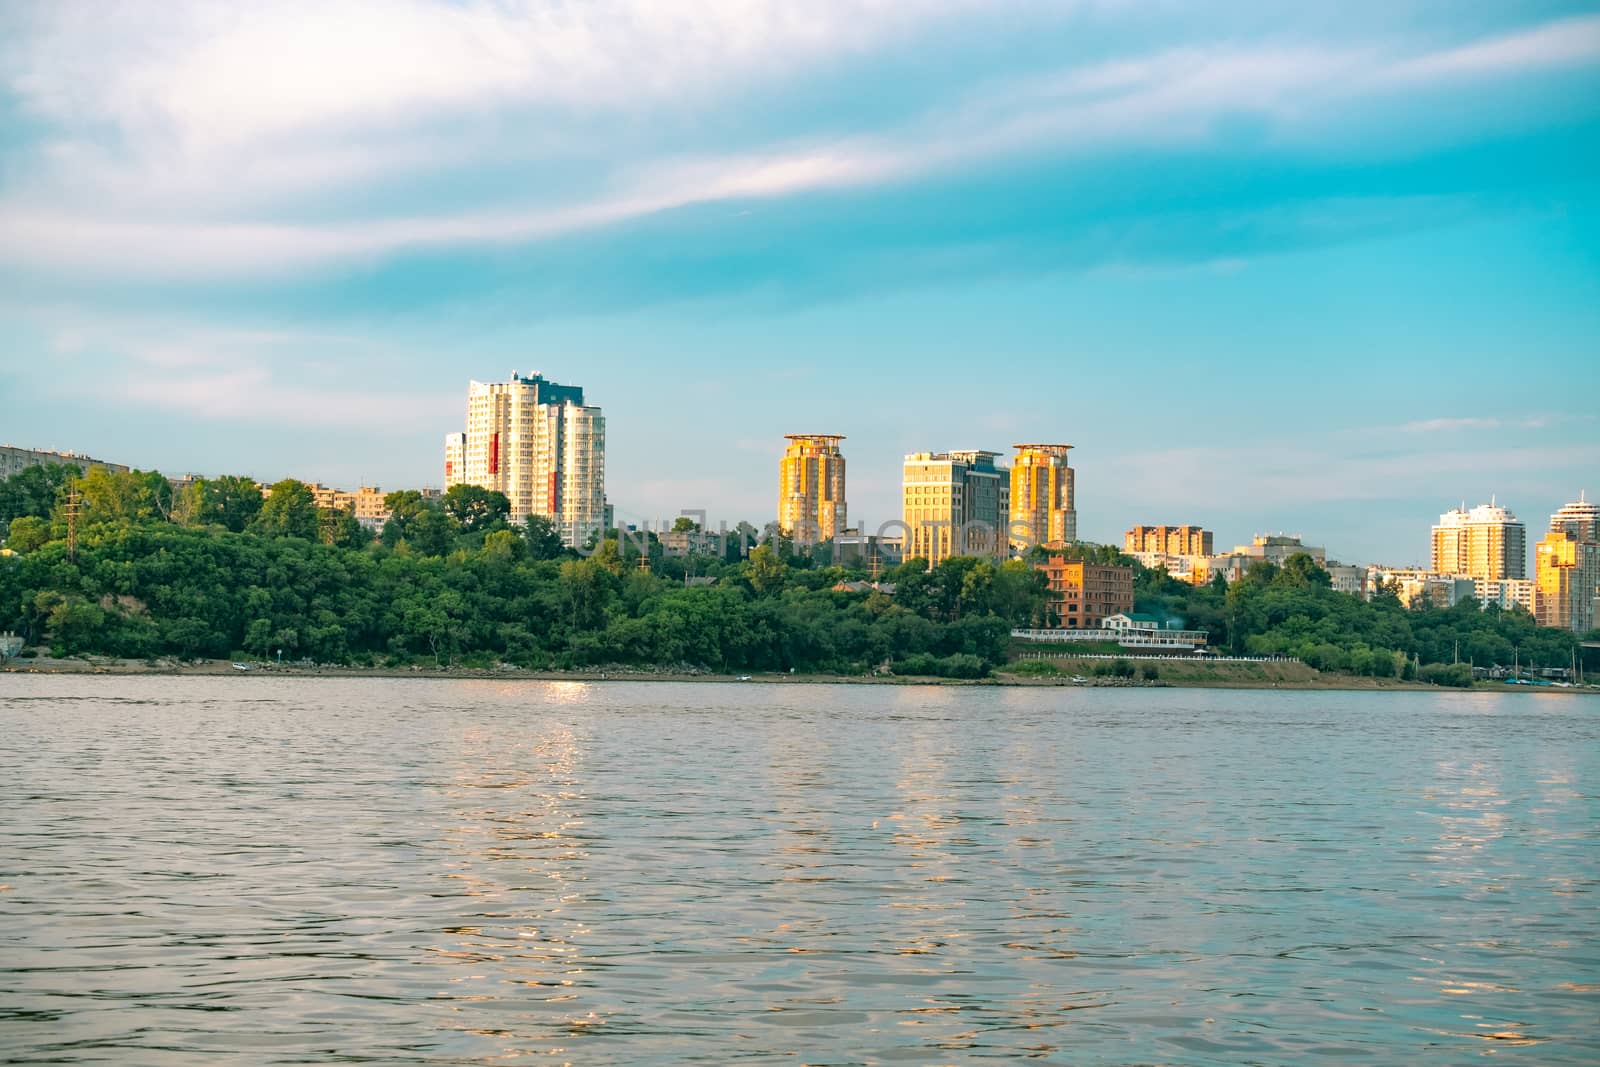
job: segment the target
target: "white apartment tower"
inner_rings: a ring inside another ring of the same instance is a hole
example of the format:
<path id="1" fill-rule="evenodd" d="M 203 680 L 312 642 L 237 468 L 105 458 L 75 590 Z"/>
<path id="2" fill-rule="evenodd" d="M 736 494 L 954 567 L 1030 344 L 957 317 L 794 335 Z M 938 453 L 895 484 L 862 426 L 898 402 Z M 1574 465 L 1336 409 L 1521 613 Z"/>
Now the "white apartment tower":
<path id="1" fill-rule="evenodd" d="M 556 384 L 535 373 L 525 376 L 513 371 L 509 382 L 469 383 L 466 433 L 446 437 L 447 482 L 472 484 L 504 493 L 511 503 L 511 521 L 519 523 L 536 514 L 552 518 L 567 545 L 578 545 L 603 529 L 605 514 L 604 469 L 604 418 L 599 407 L 585 405 L 581 387 Z"/>
<path id="2" fill-rule="evenodd" d="M 1444 513 L 1432 531 L 1432 572 L 1488 579 L 1523 579 L 1527 578 L 1525 526 L 1514 515 L 1491 500 L 1490 504 Z"/>

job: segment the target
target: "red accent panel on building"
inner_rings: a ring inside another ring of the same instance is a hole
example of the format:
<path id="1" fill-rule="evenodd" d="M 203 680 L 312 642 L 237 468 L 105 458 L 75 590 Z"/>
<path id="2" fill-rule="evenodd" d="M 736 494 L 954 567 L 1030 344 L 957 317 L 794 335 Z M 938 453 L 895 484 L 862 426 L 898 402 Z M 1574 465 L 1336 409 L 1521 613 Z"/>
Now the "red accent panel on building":
<path id="1" fill-rule="evenodd" d="M 495 475 L 499 473 L 499 457 L 500 434 L 496 432 L 490 435 L 488 463 L 488 474 Z"/>
<path id="2" fill-rule="evenodd" d="M 547 511 L 552 515 L 558 514 L 560 505 L 558 476 L 556 472 L 551 472 L 548 477 L 547 496 Z"/>
<path id="3" fill-rule="evenodd" d="M 445 465 L 445 478 L 447 485 L 453 484 L 451 480 L 453 475 L 453 462 L 447 461 Z"/>

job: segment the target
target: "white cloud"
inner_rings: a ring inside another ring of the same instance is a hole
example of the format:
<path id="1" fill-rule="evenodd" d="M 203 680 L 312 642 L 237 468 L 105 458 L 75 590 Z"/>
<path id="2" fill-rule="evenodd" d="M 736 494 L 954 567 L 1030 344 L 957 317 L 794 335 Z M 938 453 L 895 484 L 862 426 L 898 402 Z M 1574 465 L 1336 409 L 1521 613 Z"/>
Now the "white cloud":
<path id="1" fill-rule="evenodd" d="M 438 246 L 536 241 L 700 203 L 774 197 L 895 182 L 1036 150 L 1085 151 L 1112 144 L 1205 141 L 1220 117 L 1249 112 L 1289 125 L 1407 85 L 1594 63 L 1600 56 L 1600 17 L 1578 18 L 1433 52 L 1279 45 L 1189 48 L 1083 66 L 981 89 L 900 128 L 873 136 L 823 137 L 719 155 L 630 160 L 595 173 L 590 197 L 509 207 L 353 221 L 266 221 L 248 205 L 270 193 L 368 181 L 387 172 L 497 154 L 476 132 L 416 132 L 417 118 L 506 102 L 595 113 L 708 103 L 754 81 L 792 73 L 842 50 L 864 50 L 956 5 L 869 2 L 748 4 L 729 0 L 688 9 L 638 0 L 571 8 L 529 3 L 439 5 L 417 1 L 332 5 L 284 0 L 239 8 L 185 3 L 101 19 L 70 3 L 43 21 L 10 81 L 30 109 L 74 128 L 108 122 L 125 132 L 133 160 L 68 136 L 50 149 L 59 169 L 77 181 L 27 186 L 0 205 L 0 263 L 59 271 L 166 277 L 270 275 Z M 120 49 L 111 40 L 125 32 L 133 43 Z M 104 65 L 86 58 L 103 44 Z"/>

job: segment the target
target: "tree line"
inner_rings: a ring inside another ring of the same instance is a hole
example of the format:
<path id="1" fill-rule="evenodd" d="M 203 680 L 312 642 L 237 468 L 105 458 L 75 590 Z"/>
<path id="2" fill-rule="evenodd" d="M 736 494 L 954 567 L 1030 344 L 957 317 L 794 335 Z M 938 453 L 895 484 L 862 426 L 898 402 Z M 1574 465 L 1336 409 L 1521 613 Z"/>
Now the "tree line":
<path id="1" fill-rule="evenodd" d="M 538 669 L 624 664 L 691 666 L 719 671 L 859 672 L 885 666 L 897 672 L 979 678 L 1006 660 L 1011 628 L 1038 620 L 1045 595 L 1041 577 L 1024 563 L 960 558 L 930 569 L 919 560 L 882 576 L 898 582 L 897 596 L 832 588 L 868 576 L 861 563 L 834 566 L 781 541 L 757 545 L 746 558 L 669 554 L 657 537 L 606 539 L 580 554 L 564 547 L 552 523 L 540 516 L 513 525 L 504 494 L 458 485 L 437 499 L 406 490 L 385 498 L 391 515 L 380 531 L 368 531 L 346 510 L 318 508 L 310 488 L 291 478 L 262 493 L 248 477 L 199 479 L 177 488 L 157 473 L 93 471 L 76 481 L 80 502 L 77 559 L 68 559 L 63 474 L 33 467 L 0 485 L 0 514 L 13 555 L 0 564 L 0 628 L 13 630 L 61 655 L 256 657 L 361 665 L 510 663 Z"/>
<path id="2" fill-rule="evenodd" d="M 564 546 L 553 523 L 540 515 L 513 525 L 504 494 L 460 484 L 437 498 L 402 490 L 384 498 L 390 515 L 380 530 L 368 530 L 347 510 L 320 508 L 307 485 L 288 478 L 263 493 L 252 479 L 233 475 L 174 484 L 156 472 L 115 473 L 97 467 L 75 481 L 80 506 L 77 560 L 68 559 L 64 497 L 73 468 L 44 466 L 0 480 L 0 524 L 13 555 L 0 562 L 0 625 L 63 655 L 255 657 L 362 665 L 510 663 L 539 669 L 624 664 L 690 666 L 719 671 L 857 672 L 886 667 L 898 673 L 980 677 L 1007 661 L 1011 628 L 1042 625 L 1048 592 L 1032 561 L 962 556 L 932 566 L 913 558 L 876 576 L 895 590 L 835 591 L 835 585 L 869 579 L 865 559 L 834 560 L 828 544 L 811 551 L 774 536 L 747 552 L 731 537 L 715 553 L 670 553 L 656 535 L 605 539 L 578 553 Z M 1141 566 L 1110 546 L 1076 545 L 1067 554 L 1135 568 L 1135 610 L 1208 632 L 1212 647 L 1236 653 L 1290 655 L 1325 671 L 1460 681 L 1459 664 L 1478 665 L 1567 666 L 1578 640 L 1566 631 L 1537 627 L 1526 611 L 1402 605 L 1392 588 L 1366 599 L 1332 591 L 1328 573 L 1303 554 L 1280 567 L 1259 562 L 1240 581 L 1193 586 Z"/>

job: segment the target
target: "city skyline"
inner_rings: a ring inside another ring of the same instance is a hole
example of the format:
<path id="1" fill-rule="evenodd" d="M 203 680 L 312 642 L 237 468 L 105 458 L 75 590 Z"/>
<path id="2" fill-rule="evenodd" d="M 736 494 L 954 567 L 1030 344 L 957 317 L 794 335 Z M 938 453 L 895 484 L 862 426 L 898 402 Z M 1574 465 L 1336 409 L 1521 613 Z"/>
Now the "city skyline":
<path id="1" fill-rule="evenodd" d="M 14 4 L 0 15 L 0 279 L 0 439 L 166 470 L 304 477 L 342 486 L 437 483 L 441 436 L 460 429 L 459 383 L 526 366 L 585 387 L 608 416 L 608 492 L 620 518 L 636 521 L 700 507 L 735 518 L 770 519 L 776 435 L 823 424 L 850 439 L 850 518 L 873 526 L 900 514 L 902 457 L 923 450 L 1005 449 L 1021 439 L 1074 441 L 1081 537 L 1115 545 L 1134 522 L 1196 522 L 1232 544 L 1264 531 L 1297 531 L 1344 559 L 1425 564 L 1425 521 L 1463 498 L 1545 515 L 1594 484 L 1600 449 L 1590 368 L 1600 344 L 1599 16 L 1573 2 L 1466 11 L 1454 4 L 1342 5 L 1337 15 L 1247 3 L 1200 14 L 1156 6 L 1026 8 L 1001 21 L 958 6 L 810 4 L 767 19 L 709 6 L 692 21 L 602 3 L 553 26 L 538 6 L 410 3 L 387 9 L 262 3 L 221 27 L 195 3 L 85 16 L 71 4 Z M 305 71 L 304 92 L 263 93 L 267 60 Z M 403 78 L 419 48 L 436 56 L 430 79 Z M 639 56 L 674 57 L 636 78 Z M 712 55 L 694 41 L 741 40 Z"/>

